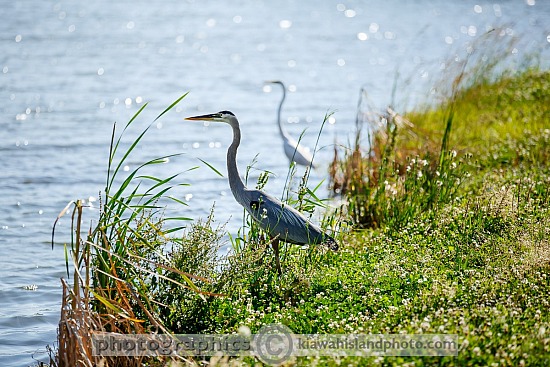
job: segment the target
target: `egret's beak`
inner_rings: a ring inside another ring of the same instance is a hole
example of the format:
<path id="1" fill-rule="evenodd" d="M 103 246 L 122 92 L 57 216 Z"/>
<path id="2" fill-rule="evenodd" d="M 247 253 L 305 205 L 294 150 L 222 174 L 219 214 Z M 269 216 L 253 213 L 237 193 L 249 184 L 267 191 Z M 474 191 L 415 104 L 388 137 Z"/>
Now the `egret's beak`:
<path id="1" fill-rule="evenodd" d="M 281 81 L 277 80 L 268 80 L 264 81 L 264 84 L 281 84 Z"/>
<path id="2" fill-rule="evenodd" d="M 218 120 L 220 117 L 219 113 L 214 113 L 216 114 L 210 114 L 197 116 L 189 117 L 185 118 L 185 120 L 205 121 L 207 121 Z"/>

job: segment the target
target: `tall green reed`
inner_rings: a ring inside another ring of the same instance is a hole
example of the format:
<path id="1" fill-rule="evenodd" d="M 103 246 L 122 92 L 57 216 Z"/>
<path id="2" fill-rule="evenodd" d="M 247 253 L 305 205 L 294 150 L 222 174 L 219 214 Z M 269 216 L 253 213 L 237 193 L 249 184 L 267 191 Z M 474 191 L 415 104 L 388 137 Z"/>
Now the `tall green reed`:
<path id="1" fill-rule="evenodd" d="M 106 321 L 110 329 L 128 332 L 137 331 L 136 325 L 147 324 L 165 329 L 158 315 L 162 306 L 155 302 L 160 280 L 170 282 L 180 287 L 191 290 L 201 298 L 204 294 L 194 283 L 203 279 L 173 266 L 165 251 L 167 244 L 182 241 L 169 235 L 182 229 L 190 219 L 184 216 L 164 217 L 165 200 L 185 208 L 186 203 L 170 195 L 170 190 L 188 183 L 177 182 L 180 173 L 161 178 L 141 173 L 153 166 L 166 163 L 169 159 L 180 154 L 171 154 L 149 160 L 128 173 L 123 169 L 151 126 L 181 101 L 188 94 L 184 94 L 162 112 L 127 146 L 124 137 L 148 105 L 143 105 L 126 124 L 118 136 L 115 123 L 112 131 L 105 188 L 102 194 L 98 222 L 85 236 L 82 232 L 82 201 L 71 202 L 59 215 L 57 219 L 66 214 L 73 205 L 72 228 L 76 228 L 66 249 L 66 260 L 67 272 L 71 261 L 74 274 L 73 281 L 74 306 L 83 294 L 97 314 L 114 314 L 116 322 Z M 171 274 L 179 274 L 176 281 Z"/>

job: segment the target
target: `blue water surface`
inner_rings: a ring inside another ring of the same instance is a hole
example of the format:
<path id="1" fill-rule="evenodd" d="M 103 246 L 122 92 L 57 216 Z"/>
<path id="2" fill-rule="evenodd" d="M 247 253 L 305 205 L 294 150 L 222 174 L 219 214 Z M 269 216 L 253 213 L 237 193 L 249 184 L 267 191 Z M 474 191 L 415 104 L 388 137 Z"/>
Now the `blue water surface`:
<path id="1" fill-rule="evenodd" d="M 244 141 L 239 151 L 239 165 L 242 172 L 258 153 L 256 169 L 274 172 L 266 189 L 279 196 L 284 184 L 288 165 L 274 120 L 281 91 L 264 87 L 263 80 L 280 79 L 286 82 L 289 91 L 283 115 L 288 130 L 296 137 L 305 129 L 303 143 L 313 148 L 325 113 L 334 113 L 321 134 L 316 160 L 321 167 L 311 175 L 312 186 L 324 179 L 333 153 L 333 144 L 348 145 L 353 135 L 359 89 L 364 87 L 373 108 L 382 108 L 391 103 L 401 112 L 437 97 L 437 90 L 456 57 L 462 59 L 470 46 L 478 53 L 505 49 L 510 65 L 520 64 L 532 53 L 539 54 L 542 65 L 548 67 L 550 42 L 550 2 L 541 0 L 513 1 L 277 1 L 234 1 L 229 4 L 212 1 L 94 1 L 90 2 L 21 0 L 3 3 L 0 18 L 0 366 L 25 366 L 48 360 L 46 345 L 55 346 L 61 299 L 61 277 L 66 277 L 62 243 L 69 241 L 70 221 L 64 216 L 58 226 L 55 249 L 50 246 L 53 220 L 70 200 L 83 199 L 90 206 L 85 210 L 86 222 L 92 225 L 98 214 L 99 194 L 105 185 L 109 142 L 114 121 L 121 127 L 143 104 L 149 103 L 128 139 L 136 135 L 179 96 L 189 91 L 188 97 L 155 124 L 128 163 L 128 171 L 148 159 L 164 154 L 185 153 L 150 173 L 163 177 L 199 165 L 199 169 L 181 174 L 180 181 L 191 184 L 177 189 L 173 194 L 189 203 L 189 207 L 167 208 L 168 213 L 195 218 L 205 217 L 215 201 L 217 220 L 235 232 L 241 223 L 242 211 L 232 197 L 226 181 L 197 159 L 204 159 L 225 174 L 225 150 L 232 138 L 229 127 L 182 121 L 185 116 L 231 109 L 240 118 Z M 496 27 L 499 37 L 488 38 L 484 33 Z M 325 183 L 319 195 L 327 196 Z M 396 79 L 396 93 L 392 98 L 392 88 Z"/>

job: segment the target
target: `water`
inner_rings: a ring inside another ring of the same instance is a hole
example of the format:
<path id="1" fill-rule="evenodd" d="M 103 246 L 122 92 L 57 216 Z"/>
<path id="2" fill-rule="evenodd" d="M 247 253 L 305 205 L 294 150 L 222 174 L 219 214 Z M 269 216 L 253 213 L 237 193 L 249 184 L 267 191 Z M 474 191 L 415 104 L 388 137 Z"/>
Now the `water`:
<path id="1" fill-rule="evenodd" d="M 396 104 L 403 109 L 426 98 L 430 80 L 436 79 L 442 62 L 491 27 L 508 24 L 508 36 L 524 35 L 510 60 L 521 60 L 531 50 L 541 50 L 546 67 L 550 48 L 550 3 L 546 1 L 387 1 L 283 1 L 273 8 L 267 1 L 239 2 L 223 9 L 214 1 L 116 2 L 56 2 L 36 1 L 10 1 L 3 4 L 0 26 L 0 206 L 0 366 L 33 365 L 33 359 L 46 360 L 45 346 L 55 342 L 61 295 L 60 278 L 65 276 L 62 242 L 69 239 L 69 219 L 61 219 L 53 252 L 50 243 L 53 220 L 70 199 L 92 199 L 86 213 L 90 221 L 97 217 L 98 193 L 104 186 L 108 145 L 113 121 L 122 124 L 146 102 L 150 102 L 132 135 L 138 132 L 175 99 L 188 90 L 192 93 L 153 127 L 143 145 L 130 160 L 129 169 L 145 160 L 162 154 L 186 153 L 151 172 L 163 176 L 199 165 L 200 169 L 183 174 L 180 181 L 192 184 L 174 193 L 189 201 L 189 208 L 176 214 L 197 218 L 205 216 L 215 201 L 218 222 L 228 221 L 229 231 L 238 229 L 242 212 L 234 201 L 225 181 L 198 160 L 199 156 L 225 173 L 225 149 L 232 139 L 229 127 L 182 121 L 185 116 L 229 109 L 240 118 L 244 141 L 238 155 L 241 171 L 259 153 L 257 167 L 276 173 L 266 189 L 278 195 L 284 184 L 287 164 L 274 122 L 280 91 L 263 89 L 263 80 L 283 79 L 291 89 L 283 114 L 290 122 L 287 129 L 296 137 L 305 127 L 304 144 L 313 146 L 325 112 L 336 112 L 322 133 L 317 161 L 323 167 L 311 175 L 313 184 L 325 178 L 334 140 L 346 144 L 353 130 L 358 91 L 364 85 L 373 104 L 381 108 L 390 101 L 392 83 L 397 69 L 411 81 L 399 85 Z"/>

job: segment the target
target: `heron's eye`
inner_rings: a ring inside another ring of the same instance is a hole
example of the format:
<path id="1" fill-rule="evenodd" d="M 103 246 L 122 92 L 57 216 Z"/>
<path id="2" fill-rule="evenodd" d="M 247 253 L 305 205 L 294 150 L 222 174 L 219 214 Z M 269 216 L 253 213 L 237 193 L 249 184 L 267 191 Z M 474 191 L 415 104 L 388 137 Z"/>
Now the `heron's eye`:
<path id="1" fill-rule="evenodd" d="M 251 201 L 250 204 L 251 209 L 253 210 L 257 210 L 259 207 L 259 202 L 257 201 Z"/>

